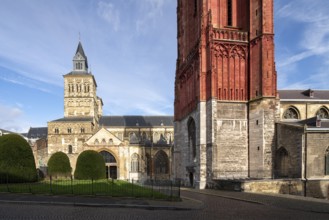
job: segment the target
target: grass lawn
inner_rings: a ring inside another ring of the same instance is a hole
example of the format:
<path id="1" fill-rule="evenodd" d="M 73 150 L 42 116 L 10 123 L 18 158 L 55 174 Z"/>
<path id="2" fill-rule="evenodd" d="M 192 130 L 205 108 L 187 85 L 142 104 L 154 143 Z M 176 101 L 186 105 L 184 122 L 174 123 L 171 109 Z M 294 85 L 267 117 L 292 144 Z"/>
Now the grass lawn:
<path id="1" fill-rule="evenodd" d="M 76 180 L 65 180 L 52 180 L 51 182 L 48 180 L 32 183 L 18 183 L 0 184 L 0 192 L 26 193 L 41 194 L 67 195 L 71 194 L 76 195 L 100 195 L 104 196 L 125 197 L 139 197 L 143 198 L 166 199 L 172 199 L 176 200 L 177 198 L 170 195 L 164 194 L 150 188 L 145 187 L 130 183 L 125 181 L 119 180 Z"/>

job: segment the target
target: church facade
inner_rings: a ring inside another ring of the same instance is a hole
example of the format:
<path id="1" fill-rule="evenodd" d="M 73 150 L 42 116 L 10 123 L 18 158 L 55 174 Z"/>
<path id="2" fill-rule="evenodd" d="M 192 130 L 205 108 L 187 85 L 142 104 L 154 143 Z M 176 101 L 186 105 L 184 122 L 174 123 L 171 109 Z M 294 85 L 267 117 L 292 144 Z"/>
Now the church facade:
<path id="1" fill-rule="evenodd" d="M 35 152 L 37 167 L 46 167 L 48 159 L 55 153 L 60 151 L 66 153 L 69 157 L 73 173 L 75 168 L 77 159 L 80 153 L 86 150 L 94 150 L 100 153 L 103 157 L 106 163 L 106 173 L 108 178 L 141 181 L 149 179 L 171 179 L 171 152 L 174 139 L 173 120 L 173 116 L 103 116 L 102 111 L 103 103 L 101 98 L 97 96 L 97 84 L 94 75 L 88 71 L 88 62 L 81 43 L 79 42 L 73 61 L 73 70 L 64 76 L 64 117 L 48 122 L 47 143 L 47 147 L 39 148 L 37 146 Z"/>
<path id="2" fill-rule="evenodd" d="M 327 123 L 329 104 L 329 91 L 305 90 L 277 91 L 277 77 L 274 58 L 274 47 L 273 0 L 196 0 L 192 1 L 178 0 L 177 11 L 178 35 L 177 33 L 178 52 L 175 81 L 175 149 L 173 155 L 175 176 L 187 184 L 202 189 L 211 185 L 214 181 L 288 178 L 299 178 L 304 181 L 314 179 L 329 180 L 329 146 L 324 142 L 329 140 Z M 324 189 L 328 191 L 328 180 Z M 315 123 L 320 121 L 320 125 Z"/>

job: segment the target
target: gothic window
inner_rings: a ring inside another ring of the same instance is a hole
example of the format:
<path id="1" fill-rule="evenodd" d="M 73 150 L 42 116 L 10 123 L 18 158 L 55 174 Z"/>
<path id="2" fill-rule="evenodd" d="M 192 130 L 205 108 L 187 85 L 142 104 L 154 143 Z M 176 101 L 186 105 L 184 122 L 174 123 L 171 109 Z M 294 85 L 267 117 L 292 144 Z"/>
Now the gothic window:
<path id="1" fill-rule="evenodd" d="M 192 154 L 193 161 L 195 159 L 196 155 L 196 128 L 194 120 L 191 117 L 188 122 L 188 144 L 190 151 Z"/>
<path id="2" fill-rule="evenodd" d="M 155 156 L 155 170 L 156 174 L 168 174 L 169 172 L 169 160 L 167 155 L 164 151 L 160 150 Z"/>
<path id="3" fill-rule="evenodd" d="M 112 145 L 113 145 L 113 139 L 111 137 L 109 140 L 109 144 Z"/>
<path id="4" fill-rule="evenodd" d="M 329 147 L 328 147 L 325 154 L 325 175 L 329 175 Z"/>
<path id="5" fill-rule="evenodd" d="M 276 155 L 277 167 L 276 165 L 278 177 L 288 177 L 288 151 L 283 147 L 281 147 L 277 150 Z"/>
<path id="6" fill-rule="evenodd" d="M 131 172 L 139 172 L 139 155 L 136 153 L 134 153 L 131 158 Z"/>
<path id="7" fill-rule="evenodd" d="M 198 16 L 197 15 L 197 1 L 199 0 L 194 0 L 194 17 Z"/>
<path id="8" fill-rule="evenodd" d="M 320 117 L 322 119 L 329 119 L 329 116 L 328 111 L 325 107 L 322 107 L 317 111 L 316 115 Z"/>
<path id="9" fill-rule="evenodd" d="M 153 135 L 153 143 L 155 143 L 159 141 L 160 137 L 159 133 L 155 132 Z"/>
<path id="10" fill-rule="evenodd" d="M 68 148 L 68 153 L 71 154 L 73 153 L 73 150 L 72 145 L 69 145 Z"/>
<path id="11" fill-rule="evenodd" d="M 131 133 L 130 134 L 130 143 L 135 144 L 139 142 L 137 135 L 133 132 Z"/>
<path id="12" fill-rule="evenodd" d="M 94 144 L 99 144 L 99 143 L 98 139 L 95 139 Z"/>
<path id="13" fill-rule="evenodd" d="M 103 138 L 101 143 L 104 144 L 106 144 L 106 140 Z"/>
<path id="14" fill-rule="evenodd" d="M 151 164 L 151 158 L 149 154 L 147 152 L 146 154 L 146 172 L 148 176 L 151 174 L 151 166 L 152 162 Z"/>
<path id="15" fill-rule="evenodd" d="M 295 107 L 291 107 L 289 108 L 284 112 L 283 117 L 285 119 L 299 119 L 299 115 L 297 109 L 293 108 Z"/>
<path id="16" fill-rule="evenodd" d="M 147 136 L 146 132 L 143 132 L 142 135 L 142 139 L 143 141 L 147 140 Z"/>
<path id="17" fill-rule="evenodd" d="M 72 133 L 72 129 L 70 128 L 67 129 L 67 130 L 70 135 Z"/>
<path id="18" fill-rule="evenodd" d="M 99 153 L 103 156 L 105 163 L 116 163 L 116 160 L 114 156 L 110 153 L 106 151 L 102 151 Z"/>
<path id="19" fill-rule="evenodd" d="M 232 26 L 232 0 L 227 0 L 227 24 L 228 26 Z"/>

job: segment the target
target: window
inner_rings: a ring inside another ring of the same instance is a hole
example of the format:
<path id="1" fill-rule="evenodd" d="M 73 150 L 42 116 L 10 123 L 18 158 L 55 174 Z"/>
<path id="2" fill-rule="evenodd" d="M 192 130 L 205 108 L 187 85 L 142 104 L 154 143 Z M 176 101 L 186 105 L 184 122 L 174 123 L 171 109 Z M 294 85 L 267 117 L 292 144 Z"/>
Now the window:
<path id="1" fill-rule="evenodd" d="M 55 134 L 59 134 L 59 129 L 57 128 L 55 128 L 54 132 L 55 130 Z"/>
<path id="2" fill-rule="evenodd" d="M 73 150 L 72 145 L 69 145 L 68 148 L 68 153 L 71 154 L 73 153 Z"/>
<path id="3" fill-rule="evenodd" d="M 81 133 L 85 133 L 85 129 L 83 128 L 81 128 Z"/>
<path id="4" fill-rule="evenodd" d="M 276 155 L 276 166 L 278 177 L 288 177 L 288 151 L 283 147 L 281 147 L 277 150 Z"/>
<path id="5" fill-rule="evenodd" d="M 99 143 L 98 139 L 95 139 L 94 144 L 99 144 Z"/>
<path id="6" fill-rule="evenodd" d="M 325 107 L 322 107 L 317 111 L 316 115 L 320 117 L 322 119 L 329 119 L 329 116 L 328 111 Z"/>
<path id="7" fill-rule="evenodd" d="M 72 133 L 72 129 L 70 128 L 67 129 L 67 130 L 70 135 Z"/>
<path id="8" fill-rule="evenodd" d="M 150 155 L 147 153 L 146 154 L 146 172 L 148 176 L 151 174 L 151 165 L 152 163 Z"/>
<path id="9" fill-rule="evenodd" d="M 197 0 L 194 0 L 194 17 L 198 16 L 197 15 Z"/>
<path id="10" fill-rule="evenodd" d="M 329 147 L 328 147 L 325 154 L 325 175 L 329 175 Z"/>
<path id="11" fill-rule="evenodd" d="M 297 109 L 293 108 L 295 107 L 291 107 L 289 108 L 284 112 L 283 117 L 285 119 L 299 119 L 299 115 Z"/>
<path id="12" fill-rule="evenodd" d="M 104 144 L 106 144 L 106 140 L 103 138 L 101 143 Z"/>
<path id="13" fill-rule="evenodd" d="M 196 128 L 195 123 L 193 118 L 190 118 L 188 122 L 188 144 L 189 148 L 191 153 L 192 151 L 192 159 L 194 160 L 196 156 Z"/>
<path id="14" fill-rule="evenodd" d="M 155 170 L 156 174 L 168 174 L 169 172 L 169 160 L 167 155 L 164 151 L 160 150 L 155 156 Z"/>
<path id="15" fill-rule="evenodd" d="M 134 153 L 131 158 L 131 172 L 139 172 L 139 155 L 136 153 Z"/>
<path id="16" fill-rule="evenodd" d="M 109 144 L 112 145 L 113 145 L 113 139 L 111 137 L 109 140 Z"/>
<path id="17" fill-rule="evenodd" d="M 232 0 L 227 0 L 227 24 L 228 26 L 232 26 Z"/>

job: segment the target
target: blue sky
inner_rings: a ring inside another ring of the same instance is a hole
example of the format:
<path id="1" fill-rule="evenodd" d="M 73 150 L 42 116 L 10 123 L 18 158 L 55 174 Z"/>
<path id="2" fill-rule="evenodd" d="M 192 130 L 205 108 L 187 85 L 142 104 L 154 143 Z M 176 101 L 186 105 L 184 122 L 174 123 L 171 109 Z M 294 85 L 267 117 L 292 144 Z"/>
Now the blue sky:
<path id="1" fill-rule="evenodd" d="M 98 86 L 98 95 L 103 99 L 104 105 L 103 110 L 105 115 L 164 115 L 173 114 L 174 86 L 175 69 L 177 53 L 176 32 L 176 0 L 55 0 L 1 0 L 0 19 L 0 128 L 25 133 L 29 127 L 46 126 L 48 121 L 63 117 L 63 75 L 71 71 L 73 58 L 80 36 L 89 64 L 90 69 L 95 76 Z M 328 89 L 329 49 L 329 0 L 275 0 L 275 32 L 276 60 L 278 75 L 278 88 L 283 89 Z"/>

